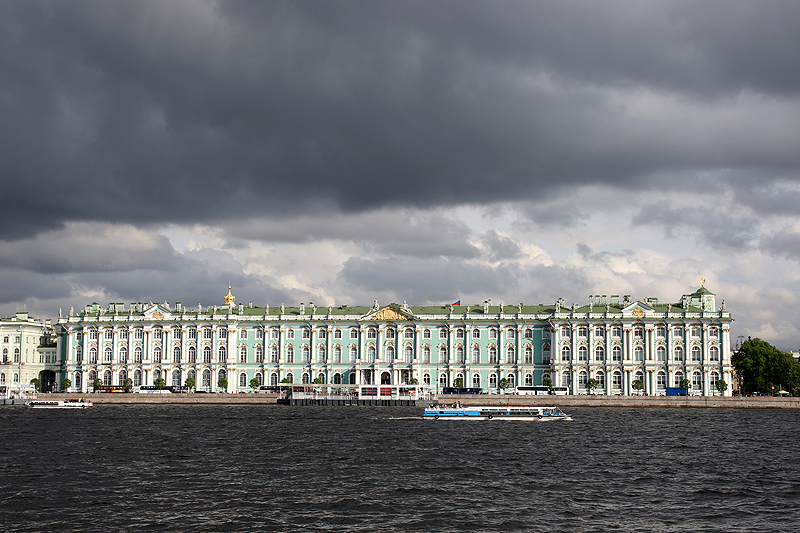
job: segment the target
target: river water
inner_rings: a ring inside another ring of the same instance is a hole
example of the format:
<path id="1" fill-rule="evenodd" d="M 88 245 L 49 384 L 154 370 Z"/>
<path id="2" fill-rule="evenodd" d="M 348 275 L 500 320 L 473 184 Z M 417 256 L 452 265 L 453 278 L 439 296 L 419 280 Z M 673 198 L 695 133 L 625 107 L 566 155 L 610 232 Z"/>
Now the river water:
<path id="1" fill-rule="evenodd" d="M 800 523 L 800 410 L 574 408 L 574 421 L 538 422 L 420 420 L 421 408 L 275 406 L 101 405 L 85 411 L 36 411 L 14 406 L 0 407 L 0 524 L 5 531 L 504 531 L 593 532 L 796 531 Z"/>

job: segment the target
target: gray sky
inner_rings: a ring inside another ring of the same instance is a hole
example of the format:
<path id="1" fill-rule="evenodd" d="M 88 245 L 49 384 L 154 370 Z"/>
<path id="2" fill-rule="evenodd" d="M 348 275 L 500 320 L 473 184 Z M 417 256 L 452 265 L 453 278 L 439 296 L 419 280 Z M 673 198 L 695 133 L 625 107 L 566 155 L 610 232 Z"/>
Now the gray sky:
<path id="1" fill-rule="evenodd" d="M 800 347 L 797 289 L 800 255 L 800 58 L 800 5 L 796 2 L 430 2 L 146 2 L 0 2 L 0 313 L 26 308 L 38 317 L 55 317 L 59 308 L 114 301 L 181 301 L 188 305 L 221 303 L 230 278 L 239 301 L 276 305 L 313 301 L 320 304 L 483 302 L 586 302 L 589 294 L 625 294 L 675 301 L 705 281 L 735 316 L 733 335 L 757 335 L 787 350 Z"/>

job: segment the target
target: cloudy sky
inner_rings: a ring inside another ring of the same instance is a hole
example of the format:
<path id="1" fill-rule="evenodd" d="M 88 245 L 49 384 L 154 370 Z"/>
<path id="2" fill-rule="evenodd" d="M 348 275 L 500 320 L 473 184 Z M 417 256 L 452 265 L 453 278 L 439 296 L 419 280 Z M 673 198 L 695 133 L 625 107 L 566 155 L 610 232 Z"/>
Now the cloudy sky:
<path id="1" fill-rule="evenodd" d="M 800 347 L 798 280 L 800 273 L 800 4 L 796 2 L 709 2 L 362 1 L 222 2 L 218 1 L 0 2 L 0 315 L 25 309 L 41 319 L 92 302 L 181 301 L 188 306 L 221 304 L 230 279 L 238 301 L 260 305 L 333 304 L 492 302 L 586 302 L 589 294 L 624 294 L 675 302 L 705 281 L 736 318 L 731 336 L 758 336 L 790 351 Z"/>

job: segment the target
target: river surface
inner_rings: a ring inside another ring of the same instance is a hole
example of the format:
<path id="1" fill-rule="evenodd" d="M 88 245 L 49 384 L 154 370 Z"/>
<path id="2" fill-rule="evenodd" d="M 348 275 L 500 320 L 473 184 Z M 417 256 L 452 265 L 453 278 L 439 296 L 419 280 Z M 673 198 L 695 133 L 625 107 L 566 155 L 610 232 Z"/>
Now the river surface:
<path id="1" fill-rule="evenodd" d="M 100 405 L 85 411 L 35 411 L 16 406 L 0 406 L 0 527 L 5 531 L 331 531 L 404 531 L 691 532 L 797 531 L 800 523 L 800 410 L 574 408 L 574 421 L 540 422 L 420 420 L 422 408 L 360 407 L 169 405 Z"/>

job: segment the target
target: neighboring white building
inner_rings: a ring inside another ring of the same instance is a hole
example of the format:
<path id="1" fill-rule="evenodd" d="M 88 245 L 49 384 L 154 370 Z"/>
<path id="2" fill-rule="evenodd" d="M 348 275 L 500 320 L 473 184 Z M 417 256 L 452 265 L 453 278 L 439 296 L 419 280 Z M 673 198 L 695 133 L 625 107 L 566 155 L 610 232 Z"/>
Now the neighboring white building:
<path id="1" fill-rule="evenodd" d="M 35 378 L 40 380 L 43 390 L 50 390 L 55 383 L 58 373 L 62 371 L 60 362 L 56 354 L 56 343 L 52 339 L 52 328 L 49 320 L 41 321 L 28 316 L 28 312 L 18 312 L 12 317 L 0 317 L 0 396 L 16 395 L 29 386 L 31 380 Z"/>
<path id="2" fill-rule="evenodd" d="M 95 377 L 107 385 L 121 385 L 127 377 L 136 385 L 152 385 L 160 376 L 169 385 L 183 385 L 188 377 L 194 378 L 197 389 L 216 391 L 221 378 L 226 378 L 228 392 L 248 390 L 251 379 L 273 386 L 285 380 L 295 383 L 403 384 L 415 381 L 436 391 L 461 379 L 462 385 L 499 393 L 503 378 L 511 385 L 540 385 L 545 377 L 577 394 L 586 393 L 589 378 L 600 382 L 596 394 L 634 394 L 633 382 L 641 380 L 646 394 L 660 394 L 686 377 L 694 394 L 714 395 L 719 378 L 731 383 L 730 315 L 723 304 L 717 309 L 715 295 L 703 287 L 673 303 L 659 303 L 654 297 L 635 302 L 628 296 L 590 296 L 588 305 L 565 307 L 563 300 L 550 304 L 412 306 L 396 304 L 369 307 L 331 306 L 264 307 L 237 304 L 229 289 L 223 304 L 189 309 L 181 305 L 132 303 L 127 309 L 120 303 L 87 305 L 82 312 L 58 319 L 58 355 L 65 371 L 56 378 L 70 377 L 74 390 L 87 391 Z"/>

